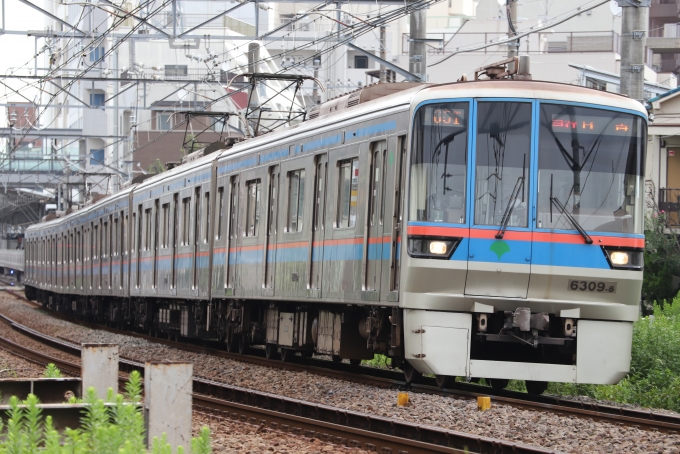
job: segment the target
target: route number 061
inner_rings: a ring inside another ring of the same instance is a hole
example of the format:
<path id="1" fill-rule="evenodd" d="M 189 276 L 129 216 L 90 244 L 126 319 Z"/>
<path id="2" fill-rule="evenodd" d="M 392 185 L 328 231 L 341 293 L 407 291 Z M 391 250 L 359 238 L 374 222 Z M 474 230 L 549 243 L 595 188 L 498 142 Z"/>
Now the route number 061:
<path id="1" fill-rule="evenodd" d="M 573 291 L 591 292 L 602 293 L 616 293 L 616 283 L 614 282 L 591 281 L 581 280 L 569 280 L 568 286 L 568 290 Z"/>

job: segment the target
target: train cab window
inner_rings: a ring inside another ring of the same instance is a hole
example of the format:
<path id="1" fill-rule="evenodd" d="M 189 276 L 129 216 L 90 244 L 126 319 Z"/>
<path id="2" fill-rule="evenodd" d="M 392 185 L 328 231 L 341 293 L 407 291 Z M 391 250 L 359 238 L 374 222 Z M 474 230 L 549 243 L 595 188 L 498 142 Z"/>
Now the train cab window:
<path id="1" fill-rule="evenodd" d="M 468 135 L 468 116 L 469 104 L 461 102 L 429 104 L 420 108 L 415 117 L 411 163 L 409 219 L 413 221 L 435 222 L 461 224 L 466 223 L 465 212 Z"/>
<path id="2" fill-rule="evenodd" d="M 356 224 L 358 192 L 359 168 L 359 162 L 358 158 L 348 159 L 338 163 L 339 176 L 338 181 L 338 202 L 336 220 L 335 224 L 336 228 L 353 228 Z"/>
<path id="3" fill-rule="evenodd" d="M 250 237 L 254 237 L 258 236 L 259 230 L 259 219 L 260 215 L 259 210 L 261 194 L 261 181 L 259 179 L 248 181 L 246 185 L 247 189 L 246 212 L 246 223 L 245 236 Z"/>
<path id="4" fill-rule="evenodd" d="M 189 245 L 190 217 L 190 211 L 191 197 L 187 197 L 182 199 L 182 223 L 183 221 L 182 230 L 182 245 Z"/>
<path id="5" fill-rule="evenodd" d="M 288 211 L 286 231 L 289 232 L 301 232 L 303 225 L 304 192 L 305 184 L 305 170 L 297 170 L 288 173 Z"/>
<path id="6" fill-rule="evenodd" d="M 538 228 L 577 230 L 567 213 L 586 231 L 625 233 L 643 233 L 644 215 L 644 185 L 643 160 L 646 129 L 641 118 L 625 113 L 581 107 L 552 104 L 542 104 L 540 111 L 538 182 L 538 210 L 536 224 Z"/>
<path id="7" fill-rule="evenodd" d="M 532 107 L 530 103 L 505 102 L 479 102 L 477 115 L 478 119 L 476 149 L 475 211 L 474 220 L 477 225 L 502 225 L 521 227 L 526 227 L 528 214 L 529 164 L 531 148 L 531 123 Z"/>
<path id="8" fill-rule="evenodd" d="M 220 187 L 218 190 L 217 210 L 216 229 L 215 238 L 219 240 L 222 236 L 223 221 L 224 207 L 224 187 Z"/>

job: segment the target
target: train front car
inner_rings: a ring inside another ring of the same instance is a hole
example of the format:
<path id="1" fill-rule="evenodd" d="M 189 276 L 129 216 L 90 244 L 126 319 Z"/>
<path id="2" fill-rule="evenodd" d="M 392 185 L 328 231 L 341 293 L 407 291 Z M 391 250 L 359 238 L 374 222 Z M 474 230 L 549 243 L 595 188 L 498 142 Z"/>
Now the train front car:
<path id="1" fill-rule="evenodd" d="M 643 168 L 646 139 L 646 113 L 638 102 L 616 95 L 572 86 L 528 81 L 487 81 L 434 87 L 421 90 L 413 102 L 408 175 L 406 234 L 402 262 L 405 371 L 408 379 L 418 373 L 435 373 L 441 386 L 454 376 L 487 378 L 494 387 L 506 387 L 509 379 L 525 380 L 530 393 L 542 393 L 549 382 L 596 383 L 618 383 L 629 371 L 633 323 L 638 318 L 643 266 Z"/>

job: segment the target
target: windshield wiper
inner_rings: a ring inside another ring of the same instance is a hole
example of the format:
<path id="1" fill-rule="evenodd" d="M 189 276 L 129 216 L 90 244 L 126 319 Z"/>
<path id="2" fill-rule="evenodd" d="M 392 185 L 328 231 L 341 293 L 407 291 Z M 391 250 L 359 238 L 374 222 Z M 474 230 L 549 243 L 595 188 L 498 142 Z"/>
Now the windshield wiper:
<path id="1" fill-rule="evenodd" d="M 501 225 L 499 230 L 495 236 L 496 239 L 502 239 L 507 228 L 508 223 L 516 202 L 521 190 L 523 195 L 524 176 L 517 177 L 518 178 L 510 198 L 509 203 L 505 211 L 501 220 Z"/>
<path id="2" fill-rule="evenodd" d="M 570 213 L 566 209 L 556 197 L 551 197 L 551 207 L 553 203 L 561 213 L 566 216 L 571 223 L 578 231 L 584 239 L 586 244 L 592 244 L 593 242 L 592 238 L 588 235 L 582 227 Z"/>

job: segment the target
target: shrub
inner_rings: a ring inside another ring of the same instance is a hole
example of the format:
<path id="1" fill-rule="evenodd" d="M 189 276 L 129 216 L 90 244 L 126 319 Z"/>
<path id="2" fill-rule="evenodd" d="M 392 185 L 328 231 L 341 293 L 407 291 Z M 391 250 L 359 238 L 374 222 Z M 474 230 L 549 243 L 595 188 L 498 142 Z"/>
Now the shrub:
<path id="1" fill-rule="evenodd" d="M 551 383 L 547 392 L 563 395 L 583 395 L 603 400 L 640 405 L 646 407 L 659 408 L 680 411 L 680 295 L 670 303 L 664 305 L 654 304 L 654 316 L 644 317 L 634 324 L 631 364 L 631 371 L 628 377 L 616 385 L 579 385 L 560 383 Z"/>
<path id="2" fill-rule="evenodd" d="M 147 453 L 145 442 L 145 428 L 141 405 L 142 380 L 139 372 L 132 372 L 126 387 L 125 396 L 115 393 L 110 388 L 106 401 L 98 399 L 93 388 L 88 389 L 83 400 L 86 404 L 81 421 L 81 428 L 65 430 L 63 436 L 56 431 L 50 416 L 43 419 L 37 397 L 31 393 L 23 403 L 15 396 L 11 397 L 6 428 L 0 420 L 0 452 L 10 454 L 93 454 L 132 454 Z M 192 439 L 192 454 L 211 454 L 210 430 L 203 426 L 199 437 Z M 154 437 L 152 454 L 172 454 L 172 449 L 165 438 L 165 433 L 161 439 Z M 47 370 L 58 373 L 58 369 L 52 365 Z M 178 447 L 177 454 L 184 453 L 183 447 Z"/>
<path id="3" fill-rule="evenodd" d="M 55 364 L 51 363 L 49 363 L 45 369 L 43 376 L 45 378 L 62 378 L 62 375 L 60 371 L 56 366 Z"/>
<path id="4" fill-rule="evenodd" d="M 645 218 L 645 243 L 644 260 L 645 264 L 642 293 L 649 302 L 661 302 L 665 300 L 671 300 L 677 292 L 673 289 L 672 282 L 673 275 L 680 275 L 680 246 L 676 234 L 667 234 L 666 231 L 670 226 L 667 212 L 659 212 Z"/>

